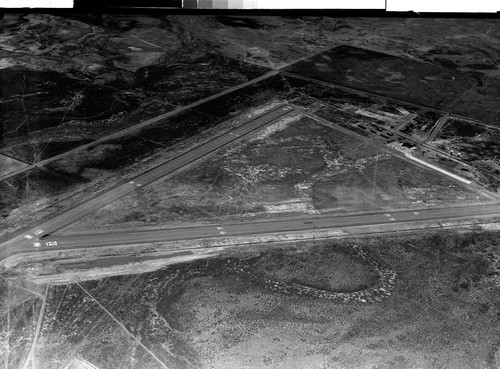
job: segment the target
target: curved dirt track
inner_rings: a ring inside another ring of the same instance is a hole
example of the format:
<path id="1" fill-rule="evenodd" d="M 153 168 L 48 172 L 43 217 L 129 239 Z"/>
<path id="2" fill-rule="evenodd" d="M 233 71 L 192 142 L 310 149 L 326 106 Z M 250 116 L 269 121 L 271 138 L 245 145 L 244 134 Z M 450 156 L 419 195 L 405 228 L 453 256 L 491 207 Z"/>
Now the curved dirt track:
<path id="1" fill-rule="evenodd" d="M 199 263 L 183 266 L 177 271 L 172 283 L 176 280 L 183 281 L 190 278 L 208 275 L 214 270 L 218 272 L 234 273 L 273 291 L 286 294 L 332 300 L 334 303 L 371 303 L 380 301 L 385 298 L 389 297 L 396 281 L 397 273 L 385 266 L 375 258 L 358 246 L 352 246 L 355 261 L 366 265 L 370 265 L 377 273 L 379 277 L 375 284 L 366 288 L 356 291 L 348 292 L 344 292 L 324 290 L 308 286 L 298 283 L 289 283 L 267 277 L 255 268 L 246 260 L 242 260 L 235 258 L 229 258 L 216 268 L 209 266 L 209 262 Z"/>
<path id="2" fill-rule="evenodd" d="M 229 260 L 225 268 L 237 274 L 250 279 L 272 290 L 286 294 L 304 296 L 332 300 L 338 303 L 345 303 L 349 302 L 366 303 L 376 302 L 390 296 L 396 280 L 396 273 L 382 264 L 358 246 L 356 244 L 353 248 L 356 254 L 356 258 L 362 263 L 367 264 L 374 268 L 379 276 L 377 283 L 365 289 L 351 292 L 340 292 L 324 290 L 311 287 L 298 283 L 288 283 L 266 277 L 262 275 L 244 261 Z"/>

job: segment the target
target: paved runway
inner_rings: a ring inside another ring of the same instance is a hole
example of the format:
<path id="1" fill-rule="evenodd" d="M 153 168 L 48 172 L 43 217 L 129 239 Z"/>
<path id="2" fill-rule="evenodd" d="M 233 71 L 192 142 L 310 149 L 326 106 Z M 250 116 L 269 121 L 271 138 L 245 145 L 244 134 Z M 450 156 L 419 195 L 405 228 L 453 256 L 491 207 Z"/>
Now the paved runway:
<path id="1" fill-rule="evenodd" d="M 464 206 L 460 207 L 427 209 L 415 211 L 400 211 L 389 213 L 377 213 L 357 215 L 337 216 L 320 216 L 290 219 L 282 219 L 266 221 L 251 221 L 232 223 L 224 223 L 151 230 L 133 230 L 116 233 L 80 234 L 47 237 L 42 240 L 42 249 L 47 247 L 57 250 L 92 247 L 169 241 L 191 239 L 266 234 L 279 232 L 302 231 L 322 229 L 333 229 L 342 227 L 398 223 L 411 223 L 415 221 L 461 218 L 468 218 L 476 216 L 495 215 L 500 215 L 500 208 L 498 204 Z M 53 242 L 53 246 L 47 246 L 49 242 Z"/>
<path id="2" fill-rule="evenodd" d="M 414 211 L 398 211 L 390 213 L 376 212 L 365 214 L 340 216 L 336 215 L 307 216 L 290 219 L 279 219 L 264 221 L 250 221 L 177 227 L 162 229 L 138 229 L 113 233 L 93 233 L 66 235 L 55 235 L 51 234 L 119 198 L 130 193 L 141 186 L 150 184 L 169 175 L 249 133 L 265 125 L 290 113 L 294 109 L 287 105 L 280 105 L 254 118 L 238 128 L 204 143 L 181 155 L 152 169 L 145 171 L 134 177 L 117 185 L 105 193 L 90 200 L 67 209 L 28 232 L 9 241 L 0 247 L 0 260 L 18 253 L 31 253 L 48 249 L 61 250 L 119 245 L 205 238 L 253 235 L 299 231 L 311 231 L 317 229 L 332 229 L 344 227 L 378 225 L 396 223 L 410 223 L 420 221 L 445 219 L 470 218 L 477 216 L 500 216 L 500 206 L 496 204 L 474 205 L 456 207 L 425 209 Z"/>
<path id="3" fill-rule="evenodd" d="M 75 148 L 55 156 L 33 163 L 26 163 L 29 165 L 24 168 L 22 168 L 15 172 L 0 176 L 0 180 L 4 180 L 13 176 L 27 171 L 37 167 L 41 167 L 45 165 L 80 151 L 96 146 L 112 139 L 124 136 L 135 132 L 145 127 L 158 122 L 162 120 L 198 106 L 216 99 L 223 96 L 265 80 L 279 73 L 279 70 L 272 70 L 261 76 L 258 77 L 205 98 L 177 108 L 173 110 L 148 119 L 132 126 L 107 135 L 89 143 L 81 145 Z"/>
<path id="4" fill-rule="evenodd" d="M 185 153 L 152 169 L 146 171 L 132 178 L 126 182 L 123 182 L 105 193 L 64 211 L 27 233 L 28 235 L 40 237 L 49 234 L 62 228 L 114 201 L 134 191 L 135 189 L 144 185 L 148 185 L 156 181 L 174 173 L 178 170 L 236 140 L 241 137 L 267 124 L 288 114 L 293 109 L 285 105 L 280 105 L 259 116 L 256 117 L 243 125 L 229 132 L 200 145 Z"/>

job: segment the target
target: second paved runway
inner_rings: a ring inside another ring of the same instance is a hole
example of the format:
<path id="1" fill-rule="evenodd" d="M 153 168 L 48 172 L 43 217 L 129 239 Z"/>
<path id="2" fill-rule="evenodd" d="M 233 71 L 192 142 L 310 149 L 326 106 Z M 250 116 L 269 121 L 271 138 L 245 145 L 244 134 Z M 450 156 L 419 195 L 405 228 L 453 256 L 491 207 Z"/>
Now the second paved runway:
<path id="1" fill-rule="evenodd" d="M 146 171 L 120 184 L 104 193 L 89 200 L 64 211 L 51 219 L 44 222 L 27 234 L 29 235 L 42 236 L 50 234 L 64 227 L 110 203 L 134 191 L 139 187 L 147 185 L 174 173 L 180 169 L 201 158 L 225 146 L 243 136 L 273 121 L 281 118 L 290 113 L 292 108 L 286 105 L 280 105 L 252 119 L 241 126 L 227 133 L 221 135 L 182 154 L 173 159 L 154 168 Z"/>

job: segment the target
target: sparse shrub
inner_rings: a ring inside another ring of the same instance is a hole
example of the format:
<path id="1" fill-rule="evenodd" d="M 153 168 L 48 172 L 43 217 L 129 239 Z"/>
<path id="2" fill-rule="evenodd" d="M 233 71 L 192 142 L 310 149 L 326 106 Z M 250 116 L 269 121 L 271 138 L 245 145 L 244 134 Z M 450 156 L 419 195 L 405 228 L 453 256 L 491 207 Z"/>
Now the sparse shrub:
<path id="1" fill-rule="evenodd" d="M 132 212 L 127 214 L 123 217 L 122 221 L 124 222 L 143 221 L 145 220 L 145 214 L 139 211 L 134 211 Z"/>

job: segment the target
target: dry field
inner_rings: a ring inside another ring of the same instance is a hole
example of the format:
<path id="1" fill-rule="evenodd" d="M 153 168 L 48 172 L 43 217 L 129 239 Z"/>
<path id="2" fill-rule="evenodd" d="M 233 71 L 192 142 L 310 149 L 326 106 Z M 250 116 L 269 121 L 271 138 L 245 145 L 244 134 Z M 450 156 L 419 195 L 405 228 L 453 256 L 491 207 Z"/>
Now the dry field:
<path id="1" fill-rule="evenodd" d="M 36 363 L 43 368 L 77 368 L 89 363 L 102 369 L 111 368 L 349 368 L 468 369 L 497 367 L 500 307 L 499 292 L 500 255 L 498 232 L 462 233 L 440 231 L 428 234 L 366 239 L 284 243 L 252 253 L 244 252 L 213 259 L 175 265 L 150 273 L 113 277 L 67 285 L 50 285 L 41 332 L 35 350 Z M 390 295 L 374 302 L 340 302 L 276 290 L 243 273 L 238 273 L 234 265 L 250 267 L 254 276 L 273 279 L 286 286 L 302 285 L 332 291 L 360 291 L 378 282 L 371 261 L 358 258 L 353 250 L 358 247 L 367 251 L 370 259 L 397 272 L 396 284 L 390 290 Z"/>
<path id="2" fill-rule="evenodd" d="M 282 119 L 223 149 L 166 180 L 135 192 L 108 205 L 71 228 L 72 231 L 113 227 L 127 227 L 139 225 L 167 225 L 185 222 L 257 219 L 279 216 L 317 214 L 324 212 L 338 213 L 374 209 L 390 210 L 395 208 L 429 206 L 481 201 L 483 198 L 445 176 L 417 167 L 410 162 L 399 158 L 382 146 L 374 145 L 359 137 L 338 130 L 297 113 Z"/>

